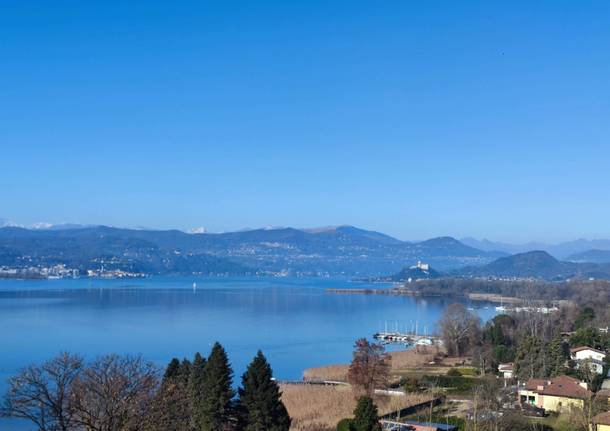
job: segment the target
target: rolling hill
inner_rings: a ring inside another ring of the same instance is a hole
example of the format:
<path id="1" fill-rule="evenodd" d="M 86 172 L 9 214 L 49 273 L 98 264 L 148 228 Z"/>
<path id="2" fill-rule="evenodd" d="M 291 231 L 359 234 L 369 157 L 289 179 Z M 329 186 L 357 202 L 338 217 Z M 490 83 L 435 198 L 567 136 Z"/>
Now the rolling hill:
<path id="1" fill-rule="evenodd" d="M 580 263 L 560 261 L 544 251 L 532 251 L 500 258 L 488 264 L 478 267 L 463 268 L 452 273 L 453 275 L 483 277 L 506 278 L 530 278 L 559 281 L 576 278 L 610 278 L 610 265 L 587 263 Z"/>
<path id="2" fill-rule="evenodd" d="M 190 234 L 177 230 L 141 230 L 96 226 L 71 229 L 27 229 L 15 227 L 0 228 L 0 265 L 9 265 L 16 260 L 22 265 L 41 265 L 64 263 L 71 267 L 83 268 L 103 262 L 110 263 L 119 269 L 136 269 L 151 273 L 191 273 L 204 268 L 206 272 L 235 273 L 255 272 L 284 273 L 303 275 L 322 275 L 371 276 L 394 273 L 421 260 L 441 270 L 449 270 L 462 267 L 489 263 L 497 257 L 498 253 L 481 251 L 463 244 L 451 237 L 441 237 L 419 242 L 406 242 L 381 233 L 348 226 L 312 229 L 276 228 L 223 233 L 204 233 Z"/>

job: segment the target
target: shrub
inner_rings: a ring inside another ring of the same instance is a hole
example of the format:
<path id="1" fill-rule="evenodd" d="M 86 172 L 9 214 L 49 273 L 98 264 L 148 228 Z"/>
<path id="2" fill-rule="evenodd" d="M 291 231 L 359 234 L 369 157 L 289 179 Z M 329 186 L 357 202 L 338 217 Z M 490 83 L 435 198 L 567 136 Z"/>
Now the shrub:
<path id="1" fill-rule="evenodd" d="M 337 431 L 351 431 L 353 430 L 352 419 L 347 418 L 343 418 L 337 425 Z"/>
<path id="2" fill-rule="evenodd" d="M 459 370 L 455 368 L 452 368 L 447 371 L 447 376 L 453 377 L 457 377 L 461 376 L 461 374 Z"/>

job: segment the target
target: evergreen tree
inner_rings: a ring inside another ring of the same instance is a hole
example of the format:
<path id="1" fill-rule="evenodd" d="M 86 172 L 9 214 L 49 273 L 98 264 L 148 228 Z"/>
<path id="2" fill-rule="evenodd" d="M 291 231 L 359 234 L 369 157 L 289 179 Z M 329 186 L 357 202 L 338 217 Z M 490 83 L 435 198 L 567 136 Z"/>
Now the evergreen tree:
<path id="1" fill-rule="evenodd" d="M 197 352 L 191 365 L 190 370 L 188 388 L 188 393 L 193 414 L 192 417 L 192 423 L 195 430 L 203 429 L 203 424 L 201 404 L 204 397 L 204 384 L 206 359 L 198 352 Z"/>
<path id="2" fill-rule="evenodd" d="M 281 394 L 278 385 L 272 378 L 272 369 L 261 351 L 258 352 L 242 377 L 242 386 L 239 390 L 240 429 L 247 431 L 289 431 L 291 420 L 285 407 L 281 400 Z"/>
<path id="3" fill-rule="evenodd" d="M 155 431 L 161 429 L 165 431 L 189 431 L 191 420 L 191 400 L 188 389 L 188 376 L 190 373 L 190 362 L 186 359 L 181 363 L 177 358 L 173 358 L 168 365 L 164 374 L 161 386 L 150 405 L 146 420 L 143 427 L 143 431 Z"/>
<path id="4" fill-rule="evenodd" d="M 365 396 L 360 398 L 354 411 L 354 418 L 352 425 L 354 431 L 381 431 L 381 427 L 379 423 L 378 410 L 371 397 Z"/>
<path id="5" fill-rule="evenodd" d="M 188 359 L 184 358 L 180 366 L 179 376 L 181 380 L 181 381 L 185 386 L 189 384 L 188 383 L 190 377 L 191 367 L 191 363 Z"/>
<path id="6" fill-rule="evenodd" d="M 575 329 L 581 329 L 589 326 L 595 319 L 596 315 L 594 310 L 590 307 L 586 307 L 581 309 L 579 314 L 574 323 Z"/>
<path id="7" fill-rule="evenodd" d="M 179 376 L 181 368 L 180 362 L 177 358 L 173 358 L 169 363 L 167 367 L 166 368 L 163 378 L 164 383 L 170 380 L 176 379 Z"/>
<path id="8" fill-rule="evenodd" d="M 557 334 L 553 339 L 547 346 L 548 370 L 548 377 L 554 377 L 565 373 L 565 365 L 567 358 L 566 352 L 563 340 L 560 334 Z"/>
<path id="9" fill-rule="evenodd" d="M 204 367 L 202 391 L 201 401 L 197 404 L 197 411 L 194 415 L 198 417 L 198 422 L 200 426 L 197 431 L 220 431 L 228 428 L 231 418 L 234 392 L 232 388 L 232 372 L 226 352 L 219 343 L 215 343 Z"/>
<path id="10" fill-rule="evenodd" d="M 527 380 L 531 378 L 538 378 L 547 377 L 548 369 L 548 359 L 546 356 L 546 349 L 544 344 L 540 339 L 530 336 L 523 339 L 521 343 L 518 346 L 515 358 L 515 372 L 519 379 L 523 380 Z"/>

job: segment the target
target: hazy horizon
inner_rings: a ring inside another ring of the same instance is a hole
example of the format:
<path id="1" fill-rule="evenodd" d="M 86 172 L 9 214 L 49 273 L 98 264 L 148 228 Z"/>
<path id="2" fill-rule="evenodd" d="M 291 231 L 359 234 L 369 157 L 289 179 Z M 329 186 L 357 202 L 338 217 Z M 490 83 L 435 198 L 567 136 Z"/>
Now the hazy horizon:
<path id="1" fill-rule="evenodd" d="M 403 241 L 414 242 L 423 241 L 434 238 L 445 237 L 451 237 L 461 241 L 465 240 L 488 241 L 494 243 L 518 246 L 531 244 L 552 245 L 582 240 L 587 241 L 606 240 L 610 240 L 610 235 L 606 237 L 583 237 L 583 236 L 555 241 L 548 241 L 537 239 L 530 239 L 523 241 L 514 241 L 498 239 L 487 237 L 477 237 L 466 235 L 438 234 L 427 237 L 417 238 L 403 238 L 389 232 L 370 229 L 365 226 L 358 226 L 346 223 L 335 225 L 311 226 L 273 225 L 255 226 L 245 226 L 240 228 L 228 230 L 211 230 L 204 226 L 198 226 L 182 228 L 176 227 L 161 228 L 148 226 L 129 226 L 113 225 L 106 223 L 89 223 L 67 222 L 52 223 L 40 221 L 32 223 L 20 223 L 10 219 L 0 217 L 0 228 L 5 227 L 18 227 L 33 230 L 47 230 L 64 227 L 69 228 L 94 227 L 103 226 L 121 229 L 146 230 L 154 231 L 177 230 L 191 234 L 198 234 L 202 233 L 217 234 L 248 231 L 255 230 L 269 230 L 289 228 L 306 231 L 318 231 L 329 230 L 341 227 L 355 227 L 360 229 L 382 233 Z"/>

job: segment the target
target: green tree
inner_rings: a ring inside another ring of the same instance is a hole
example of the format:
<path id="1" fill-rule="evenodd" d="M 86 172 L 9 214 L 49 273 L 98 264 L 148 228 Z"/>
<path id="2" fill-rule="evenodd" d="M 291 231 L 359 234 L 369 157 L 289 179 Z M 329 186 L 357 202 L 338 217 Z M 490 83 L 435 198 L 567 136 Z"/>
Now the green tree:
<path id="1" fill-rule="evenodd" d="M 181 367 L 180 361 L 177 358 L 173 358 L 169 363 L 167 367 L 166 368 L 163 378 L 163 382 L 177 378 L 180 375 Z"/>
<path id="2" fill-rule="evenodd" d="M 584 307 L 580 312 L 574 323 L 575 329 L 579 329 L 587 327 L 592 323 L 596 316 L 595 311 L 590 307 Z"/>
<path id="3" fill-rule="evenodd" d="M 353 420 L 349 418 L 345 418 L 341 420 L 340 420 L 338 424 L 337 425 L 336 431 L 353 431 L 353 423 L 352 425 Z"/>
<path id="4" fill-rule="evenodd" d="M 599 349 L 603 349 L 605 346 L 605 340 L 597 329 L 588 327 L 589 328 L 581 328 L 576 331 L 570 338 L 570 344 L 572 347 L 583 346 L 587 346 Z"/>
<path id="5" fill-rule="evenodd" d="M 199 426 L 198 431 L 218 431 L 228 429 L 233 411 L 233 402 L 234 392 L 232 388 L 232 372 L 226 352 L 220 344 L 216 341 L 204 367 L 202 393 L 201 401 L 197 403 L 197 411 L 193 414 L 198 417 Z"/>
<path id="6" fill-rule="evenodd" d="M 381 431 L 381 427 L 379 421 L 378 410 L 371 397 L 365 396 L 360 398 L 359 397 L 357 405 L 354 411 L 354 419 L 352 423 L 353 429 L 355 431 Z"/>
<path id="7" fill-rule="evenodd" d="M 184 385 L 188 385 L 188 382 L 190 378 L 191 367 L 191 363 L 188 359 L 184 358 L 180 365 L 179 376 L 179 377 Z"/>
<path id="8" fill-rule="evenodd" d="M 547 373 L 547 362 L 545 345 L 539 338 L 529 336 L 524 338 L 518 346 L 515 358 L 515 371 L 519 379 L 526 380 L 532 378 L 536 378 L 545 377 Z"/>
<path id="9" fill-rule="evenodd" d="M 248 431 L 289 431 L 291 420 L 285 407 L 281 400 L 281 394 L 278 385 L 272 378 L 272 370 L 263 353 L 259 351 L 242 377 L 242 386 L 239 390 L 240 429 Z"/>
<path id="10" fill-rule="evenodd" d="M 188 389 L 187 380 L 190 373 L 190 363 L 185 359 L 182 364 L 177 358 L 173 358 L 166 368 L 163 378 L 161 386 L 156 394 L 149 407 L 146 419 L 143 428 L 144 431 L 155 431 L 161 429 L 168 431 L 187 431 L 191 429 L 191 416 L 192 412 L 191 399 Z"/>
<path id="11" fill-rule="evenodd" d="M 203 423 L 201 403 L 204 397 L 205 375 L 205 370 L 206 360 L 198 351 L 194 357 L 192 365 L 191 363 L 188 384 L 188 395 L 190 402 L 192 412 L 192 425 L 195 430 L 203 429 Z"/>
<path id="12" fill-rule="evenodd" d="M 562 338 L 560 334 L 557 334 L 549 344 L 547 347 L 547 353 L 548 363 L 547 368 L 549 377 L 554 377 L 565 373 L 565 364 L 568 358 L 567 359 L 566 349 Z"/>

